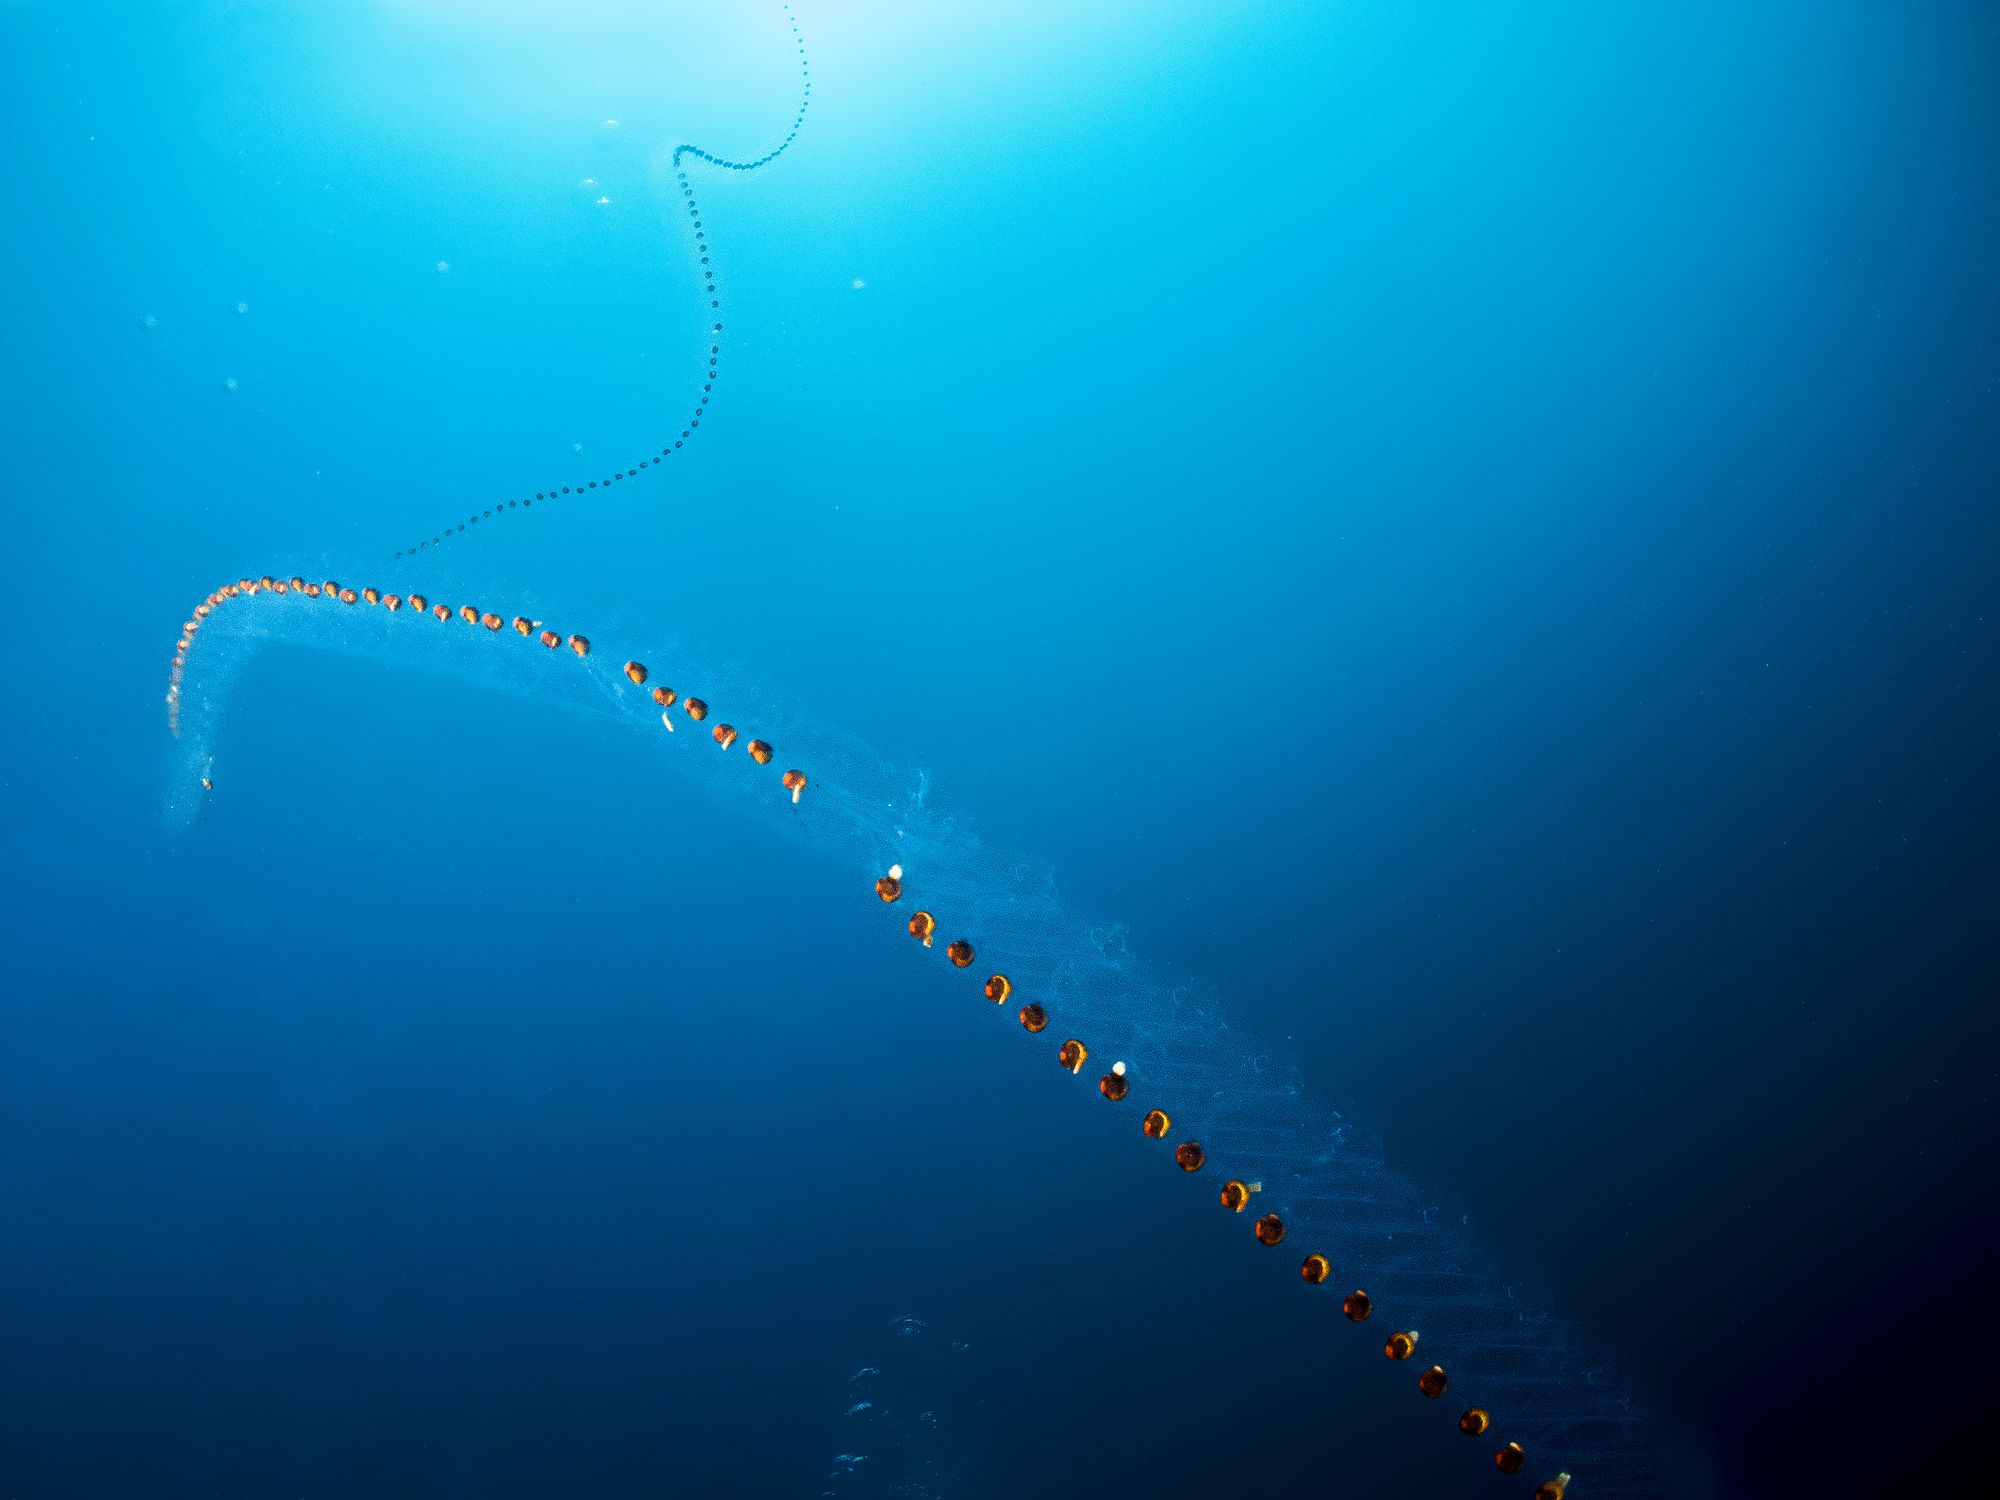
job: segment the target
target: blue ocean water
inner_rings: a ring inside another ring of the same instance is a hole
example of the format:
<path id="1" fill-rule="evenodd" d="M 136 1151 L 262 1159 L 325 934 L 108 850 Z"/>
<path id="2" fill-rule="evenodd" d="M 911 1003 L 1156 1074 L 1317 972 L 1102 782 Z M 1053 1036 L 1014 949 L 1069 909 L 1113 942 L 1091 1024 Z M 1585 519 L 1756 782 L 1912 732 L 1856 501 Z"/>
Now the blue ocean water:
<path id="1" fill-rule="evenodd" d="M 815 824 L 681 766 L 701 739 L 619 734 L 589 700 L 456 645 L 406 663 L 375 624 L 281 625 L 182 726 L 213 738 L 213 792 L 197 796 L 161 703 L 180 621 L 224 581 L 294 571 L 556 616 L 759 710 L 779 746 L 857 744 L 1004 868 L 1044 860 L 1083 926 L 1225 1000 L 1235 1057 L 1285 1056 L 1503 1267 L 1502 1297 L 1554 1309 L 1583 1348 L 1577 1388 L 1627 1394 L 1667 1494 L 1844 1493 L 1951 1470 L 1980 1435 L 1994 1222 L 1994 515 L 2000 25 L 1986 7 L 963 6 L 231 4 L 80 6 L 0 4 L 10 194 L 5 471 L 16 648 L 7 654 L 0 1074 L 0 1492 L 9 1495 L 1025 1495 L 1531 1492 L 1565 1454 L 1504 1480 L 1410 1377 L 1306 1291 L 1131 1128 L 906 939 Z M 811 102 L 785 155 L 747 174 L 688 161 L 702 239 L 677 187 L 676 144 L 755 161 L 800 118 L 794 14 L 810 60 Z M 499 502 L 570 495 L 394 557 Z M 587 487 L 678 438 L 687 445 L 643 476 Z M 815 781 L 864 780 L 858 748 Z"/>

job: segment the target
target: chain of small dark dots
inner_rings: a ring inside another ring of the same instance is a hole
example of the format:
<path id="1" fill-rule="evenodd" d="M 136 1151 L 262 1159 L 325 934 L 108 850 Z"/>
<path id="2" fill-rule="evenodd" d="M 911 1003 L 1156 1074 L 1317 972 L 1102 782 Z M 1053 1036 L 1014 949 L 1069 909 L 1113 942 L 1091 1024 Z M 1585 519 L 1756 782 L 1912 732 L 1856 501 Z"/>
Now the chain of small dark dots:
<path id="1" fill-rule="evenodd" d="M 634 465 L 576 485 L 552 485 L 543 491 L 482 510 L 422 542 L 395 552 L 399 558 L 432 548 L 484 521 L 511 511 L 602 488 L 607 489 L 664 462 L 678 452 L 700 426 L 719 374 L 720 337 L 723 326 L 719 318 L 708 326 L 711 338 L 701 393 L 677 438 Z M 785 10 L 800 62 L 802 85 L 801 101 L 787 134 L 774 149 L 750 161 L 730 161 L 685 142 L 674 149 L 672 161 L 692 226 L 704 290 L 712 313 L 719 313 L 720 300 L 701 214 L 683 160 L 689 156 L 723 170 L 750 172 L 776 161 L 797 139 L 811 98 L 810 70 L 805 47 L 789 4 Z"/>

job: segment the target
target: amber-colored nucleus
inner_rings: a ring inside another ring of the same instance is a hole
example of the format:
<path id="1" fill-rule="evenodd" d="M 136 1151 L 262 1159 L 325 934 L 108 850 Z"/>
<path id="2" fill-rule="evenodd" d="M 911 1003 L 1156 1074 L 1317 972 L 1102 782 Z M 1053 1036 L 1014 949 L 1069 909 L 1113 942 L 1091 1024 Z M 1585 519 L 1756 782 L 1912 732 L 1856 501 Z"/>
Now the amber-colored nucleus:
<path id="1" fill-rule="evenodd" d="M 1250 1201 L 1250 1190 L 1244 1182 L 1232 1179 L 1224 1184 L 1220 1194 L 1220 1201 L 1223 1206 L 1233 1212 L 1241 1213 Z"/>
<path id="2" fill-rule="evenodd" d="M 362 596 L 368 604 L 374 605 L 379 602 L 381 596 L 374 587 L 365 587 L 362 592 Z M 266 587 L 270 586 L 267 580 Z"/>
<path id="3" fill-rule="evenodd" d="M 1441 1366 L 1434 1365 L 1422 1373 L 1418 1379 L 1418 1385 L 1421 1392 L 1426 1398 L 1437 1399 L 1444 1394 L 1448 1385 L 1448 1376 Z"/>
<path id="4" fill-rule="evenodd" d="M 799 802 L 802 792 L 808 784 L 808 779 L 802 771 L 793 769 L 784 772 L 781 780 L 784 787 L 792 793 L 792 800 L 795 805 Z"/>
<path id="5" fill-rule="evenodd" d="M 928 947 L 932 945 L 936 925 L 934 917 L 927 911 L 919 910 L 909 919 L 908 928 L 910 934 Z"/>
<path id="6" fill-rule="evenodd" d="M 511 623 L 514 630 L 524 638 L 530 638 L 534 629 L 533 622 L 525 616 L 516 616 Z"/>
<path id="7" fill-rule="evenodd" d="M 1064 1068 L 1074 1073 L 1078 1073 L 1089 1056 L 1087 1047 L 1079 1040 L 1072 1038 L 1064 1042 L 1059 1049 L 1059 1060 Z"/>
<path id="8" fill-rule="evenodd" d="M 1116 1102 L 1123 1100 L 1129 1092 L 1129 1081 L 1121 1074 L 1113 1072 L 1104 1075 L 1099 1082 L 1099 1089 L 1107 1099 Z"/>
<path id="9" fill-rule="evenodd" d="M 987 998 L 997 1004 L 1006 1002 L 1012 993 L 1012 982 L 1006 975 L 997 973 L 990 976 L 984 986 L 984 992 Z"/>
<path id="10" fill-rule="evenodd" d="M 875 892 L 884 903 L 892 903 L 898 899 L 902 892 L 902 882 L 893 876 L 885 875 L 878 878 L 875 884 Z"/>
<path id="11" fill-rule="evenodd" d="M 1511 1475 L 1519 1472 L 1525 1463 L 1525 1451 L 1518 1442 L 1509 1442 L 1501 1447 L 1495 1454 L 1495 1463 L 1500 1472 Z"/>
<path id="12" fill-rule="evenodd" d="M 1301 1276 L 1307 1283 L 1317 1285 L 1325 1282 L 1330 1274 L 1330 1264 L 1325 1256 L 1315 1253 L 1307 1256 L 1302 1264 Z"/>
<path id="13" fill-rule="evenodd" d="M 569 648 L 579 657 L 586 657 L 590 650 L 590 643 L 587 638 L 573 633 L 568 639 Z"/>
<path id="14" fill-rule="evenodd" d="M 1020 1010 L 1019 1019 L 1024 1028 L 1031 1033 L 1038 1033 L 1048 1025 L 1048 1016 L 1044 1007 L 1036 1003 L 1031 1003 Z"/>
<path id="15" fill-rule="evenodd" d="M 504 620 L 497 613 L 487 612 L 481 616 L 480 623 L 490 631 L 496 632 L 503 628 Z"/>
<path id="16" fill-rule="evenodd" d="M 1176 1163 L 1184 1172 L 1194 1172 L 1200 1170 L 1205 1163 L 1206 1157 L 1205 1149 L 1196 1141 L 1183 1141 L 1175 1147 L 1174 1158 Z"/>
<path id="17" fill-rule="evenodd" d="M 450 609 L 447 605 L 440 603 L 432 607 L 432 613 L 437 620 L 444 621 L 449 620 L 451 613 Z"/>
<path id="18" fill-rule="evenodd" d="M 554 631 L 545 629 L 540 634 L 539 639 L 544 646 L 551 649 L 557 648 L 561 643 L 561 637 Z"/>
<path id="19" fill-rule="evenodd" d="M 1408 1358 L 1414 1353 L 1418 1340 L 1418 1334 L 1414 1331 L 1405 1331 L 1392 1334 L 1384 1345 L 1385 1356 L 1391 1360 L 1400 1361 Z"/>
<path id="20" fill-rule="evenodd" d="M 477 623 L 480 613 L 471 605 L 460 606 L 459 615 L 466 623 Z"/>
<path id="21" fill-rule="evenodd" d="M 1542 1482 L 1535 1490 L 1533 1500 L 1563 1500 L 1571 1476 L 1565 1472 Z"/>
<path id="22" fill-rule="evenodd" d="M 401 608 L 402 600 L 398 595 L 391 593 L 383 596 L 381 601 L 384 607 L 391 613 L 397 612 Z"/>
<path id="23" fill-rule="evenodd" d="M 946 951 L 948 959 L 954 966 L 962 968 L 970 966 L 976 956 L 973 947 L 967 940 L 959 939 L 949 944 Z"/>
<path id="24" fill-rule="evenodd" d="M 1163 1110 L 1153 1109 L 1148 1112 L 1142 1121 L 1142 1132 L 1151 1139 L 1163 1139 L 1171 1127 L 1170 1117 Z"/>
<path id="25" fill-rule="evenodd" d="M 1475 1406 L 1466 1410 L 1458 1421 L 1459 1431 L 1470 1436 L 1479 1436 L 1486 1432 L 1490 1425 L 1490 1415 L 1483 1409 Z"/>
<path id="26" fill-rule="evenodd" d="M 1365 1290 L 1358 1289 L 1343 1298 L 1343 1312 L 1352 1321 L 1359 1322 L 1364 1321 L 1372 1314 L 1372 1300 Z"/>
<path id="27" fill-rule="evenodd" d="M 655 703 L 663 708 L 671 707 L 676 700 L 676 692 L 670 688 L 663 686 L 656 686 L 652 693 L 652 698 Z"/>
<path id="28" fill-rule="evenodd" d="M 708 705 L 701 699 L 691 697 L 685 700 L 684 709 L 690 718 L 696 721 L 700 721 L 706 718 L 708 711 Z"/>
<path id="29" fill-rule="evenodd" d="M 413 610 L 420 613 L 424 612 L 430 607 L 427 598 L 420 594 L 414 593 L 408 596 L 408 603 Z"/>
<path id="30" fill-rule="evenodd" d="M 648 670 L 643 664 L 636 661 L 627 661 L 623 669 L 628 678 L 636 685 L 642 685 L 646 682 L 648 675 Z"/>
<path id="31" fill-rule="evenodd" d="M 344 605 L 352 605 L 357 602 L 358 595 L 351 589 L 342 589 L 338 597 Z"/>
<path id="32" fill-rule="evenodd" d="M 760 765 L 766 765 L 770 763 L 773 755 L 772 747 L 766 742 L 760 739 L 753 739 L 748 743 L 747 750 L 753 760 Z"/>
<path id="33" fill-rule="evenodd" d="M 1254 1222 L 1254 1231 L 1257 1238 L 1265 1246 L 1277 1246 L 1286 1236 L 1286 1227 L 1281 1219 L 1275 1212 L 1263 1216 Z"/>
<path id="34" fill-rule="evenodd" d="M 738 732 L 734 727 L 725 723 L 721 723 L 715 726 L 712 731 L 712 737 L 718 745 L 725 749 L 731 748 L 738 737 Z"/>

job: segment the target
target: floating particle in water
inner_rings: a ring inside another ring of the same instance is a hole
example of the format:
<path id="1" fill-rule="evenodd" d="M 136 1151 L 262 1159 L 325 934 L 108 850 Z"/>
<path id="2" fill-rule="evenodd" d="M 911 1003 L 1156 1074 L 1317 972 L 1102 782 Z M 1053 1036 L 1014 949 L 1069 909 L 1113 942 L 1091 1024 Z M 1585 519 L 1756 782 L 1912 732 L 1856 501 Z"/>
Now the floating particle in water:
<path id="1" fill-rule="evenodd" d="M 223 377 L 220 386 L 225 393 L 233 394 L 239 390 L 239 382 L 234 376 Z"/>
<path id="2" fill-rule="evenodd" d="M 864 1400 L 855 1403 L 847 1409 L 844 1415 L 850 1417 L 872 1409 L 872 1403 Z"/>
<path id="3" fill-rule="evenodd" d="M 966 1341 L 953 1341 L 950 1346 L 953 1350 L 961 1352 L 968 1352 L 972 1347 L 970 1343 Z"/>
<path id="4" fill-rule="evenodd" d="M 879 1367 L 864 1366 L 849 1377 L 849 1383 L 856 1383 L 868 1377 L 879 1376 L 881 1372 Z"/>
<path id="5" fill-rule="evenodd" d="M 448 273 L 451 268 L 450 263 L 445 260 L 440 260 L 436 262 L 436 270 L 440 273 Z"/>
<path id="6" fill-rule="evenodd" d="M 579 189 L 587 194 L 593 193 L 598 189 L 598 184 L 595 178 L 587 176 L 579 182 Z"/>
<path id="7" fill-rule="evenodd" d="M 926 1325 L 923 1321 L 911 1315 L 900 1315 L 889 1320 L 889 1326 L 894 1329 L 897 1336 L 912 1336 L 921 1333 Z"/>
<path id="8" fill-rule="evenodd" d="M 612 200 L 607 196 L 601 195 L 596 198 L 593 201 L 596 206 L 609 206 Z"/>
<path id="9" fill-rule="evenodd" d="M 584 452 L 584 446 L 579 442 L 572 443 L 572 450 L 573 454 L 580 455 Z"/>
<path id="10" fill-rule="evenodd" d="M 138 325 L 142 331 L 154 331 L 157 327 L 157 319 L 155 315 L 147 314 L 139 318 Z"/>
<path id="11" fill-rule="evenodd" d="M 620 121 L 615 118 L 608 118 L 601 122 L 600 131 L 607 133 L 616 133 L 620 128 Z"/>
<path id="12" fill-rule="evenodd" d="M 249 310 L 249 304 L 245 301 L 238 300 L 234 305 L 233 311 L 238 316 L 246 316 Z"/>
<path id="13" fill-rule="evenodd" d="M 851 285 L 852 290 L 859 292 L 865 290 L 867 286 L 867 282 L 863 278 L 857 277 L 852 280 Z"/>

